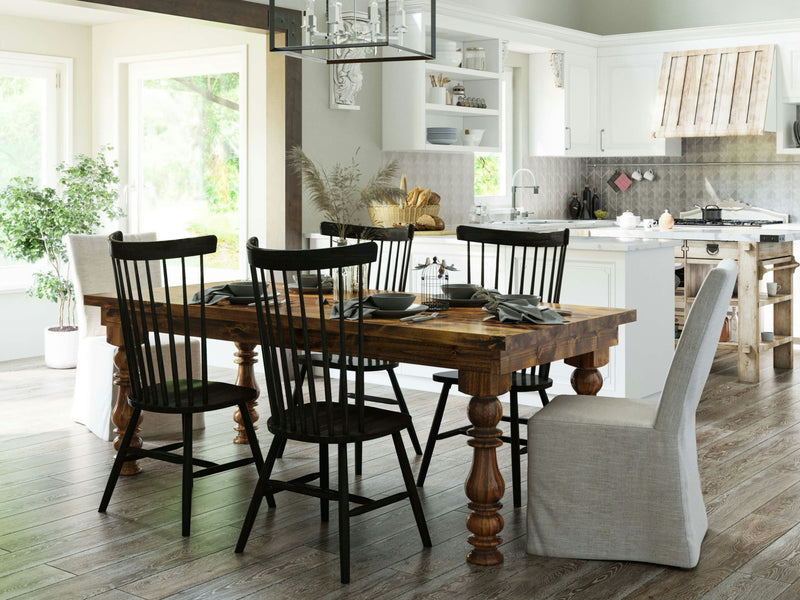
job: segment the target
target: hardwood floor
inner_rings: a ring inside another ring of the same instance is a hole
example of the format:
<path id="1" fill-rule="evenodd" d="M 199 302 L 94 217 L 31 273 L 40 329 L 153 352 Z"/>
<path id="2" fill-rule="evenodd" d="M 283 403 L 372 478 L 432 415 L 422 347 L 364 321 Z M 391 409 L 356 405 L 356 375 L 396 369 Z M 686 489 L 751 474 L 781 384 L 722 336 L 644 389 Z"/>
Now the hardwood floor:
<path id="1" fill-rule="evenodd" d="M 317 500 L 279 493 L 276 510 L 263 507 L 244 554 L 235 556 L 233 549 L 257 473 L 248 467 L 195 481 L 191 538 L 180 536 L 180 467 L 143 461 L 144 473 L 120 480 L 106 515 L 96 512 L 112 459 L 112 448 L 69 419 L 74 371 L 48 370 L 37 359 L 0 363 L 0 599 L 72 600 L 179 599 L 413 598 L 656 599 L 707 599 L 790 600 L 800 596 L 800 371 L 773 371 L 770 360 L 762 360 L 761 384 L 737 384 L 734 354 L 719 354 L 697 413 L 697 437 L 709 525 L 698 566 L 691 571 L 638 563 L 554 559 L 525 554 L 525 510 L 502 509 L 505 564 L 485 569 L 466 564 L 466 501 L 463 489 L 471 454 L 462 436 L 440 442 L 421 496 L 435 547 L 423 550 L 408 505 L 395 505 L 352 519 L 352 584 L 339 584 L 336 516 L 327 525 L 319 522 Z M 364 474 L 353 486 L 353 493 L 380 495 L 399 491 L 401 479 L 390 441 L 366 444 Z M 230 414 L 208 414 L 206 430 L 197 434 L 196 455 L 218 459 L 247 454 L 247 448 L 230 443 L 234 435 Z M 291 444 L 277 467 L 284 476 L 314 469 L 315 451 Z M 434 394 L 407 392 L 407 398 L 422 440 L 426 437 L 436 399 Z M 454 424 L 462 419 L 466 401 L 453 397 L 444 418 Z M 504 475 L 510 479 L 507 447 L 497 452 Z M 213 373 L 216 378 L 233 381 L 233 369 Z M 270 437 L 263 426 L 258 431 L 265 450 Z M 415 473 L 421 460 L 412 456 Z"/>

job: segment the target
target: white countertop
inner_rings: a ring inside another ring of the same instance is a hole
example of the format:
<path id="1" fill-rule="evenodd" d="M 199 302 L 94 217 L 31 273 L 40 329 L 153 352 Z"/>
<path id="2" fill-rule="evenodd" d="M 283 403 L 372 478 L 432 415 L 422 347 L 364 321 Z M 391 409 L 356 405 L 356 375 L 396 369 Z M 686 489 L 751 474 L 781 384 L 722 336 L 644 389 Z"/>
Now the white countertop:
<path id="1" fill-rule="evenodd" d="M 693 240 L 716 241 L 747 241 L 751 242 L 770 241 L 789 241 L 800 240 L 800 226 L 796 224 L 778 224 L 759 227 L 752 227 L 712 226 L 708 227 L 696 226 L 676 226 L 669 230 L 646 230 L 641 227 L 633 229 L 624 229 L 617 227 L 602 228 L 586 230 L 587 234 L 592 238 L 638 239 Z M 763 240 L 761 235 L 774 235 L 783 236 L 783 240 Z"/>

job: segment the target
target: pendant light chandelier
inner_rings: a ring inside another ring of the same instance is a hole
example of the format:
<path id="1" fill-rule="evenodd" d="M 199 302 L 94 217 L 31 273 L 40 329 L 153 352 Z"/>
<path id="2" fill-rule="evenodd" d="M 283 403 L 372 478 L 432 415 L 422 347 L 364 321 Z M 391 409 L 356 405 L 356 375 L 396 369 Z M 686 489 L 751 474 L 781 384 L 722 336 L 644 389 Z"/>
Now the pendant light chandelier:
<path id="1" fill-rule="evenodd" d="M 423 60 L 435 58 L 435 0 L 305 0 L 305 8 L 298 24 L 289 27 L 286 36 L 286 45 L 276 46 L 276 27 L 270 26 L 270 51 L 331 64 L 409 60 Z M 277 24 L 275 0 L 269 0 L 269 24 Z"/>

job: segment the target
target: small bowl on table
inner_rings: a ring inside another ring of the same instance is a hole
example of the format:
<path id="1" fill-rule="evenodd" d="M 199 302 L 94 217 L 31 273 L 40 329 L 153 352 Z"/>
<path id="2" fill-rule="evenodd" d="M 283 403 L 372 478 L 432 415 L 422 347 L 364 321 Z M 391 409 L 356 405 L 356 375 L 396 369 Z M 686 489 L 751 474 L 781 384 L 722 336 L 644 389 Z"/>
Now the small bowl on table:
<path id="1" fill-rule="evenodd" d="M 390 292 L 371 294 L 371 301 L 381 310 L 393 310 L 400 311 L 408 309 L 414 302 L 416 295 L 412 293 Z"/>
<path id="2" fill-rule="evenodd" d="M 477 289 L 477 286 L 473 284 L 443 284 L 441 287 L 442 291 L 451 299 L 458 300 L 466 300 L 471 298 Z"/>
<path id="3" fill-rule="evenodd" d="M 300 273 L 300 282 L 303 288 L 315 289 L 319 287 L 320 281 L 320 276 L 316 273 Z"/>

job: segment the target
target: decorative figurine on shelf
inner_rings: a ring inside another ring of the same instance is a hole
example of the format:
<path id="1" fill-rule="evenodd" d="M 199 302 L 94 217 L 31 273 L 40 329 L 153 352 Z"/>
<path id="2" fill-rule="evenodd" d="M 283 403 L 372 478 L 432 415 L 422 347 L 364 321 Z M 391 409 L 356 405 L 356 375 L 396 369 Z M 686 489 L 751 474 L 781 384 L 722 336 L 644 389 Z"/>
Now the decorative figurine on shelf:
<path id="1" fill-rule="evenodd" d="M 448 271 L 457 271 L 455 267 L 449 264 L 443 259 L 439 259 L 435 256 L 432 258 L 426 258 L 425 264 L 419 264 L 413 268 L 420 271 L 420 303 L 426 305 L 430 311 L 440 311 L 449 309 L 449 302 L 441 287 L 448 285 L 449 279 Z"/>

